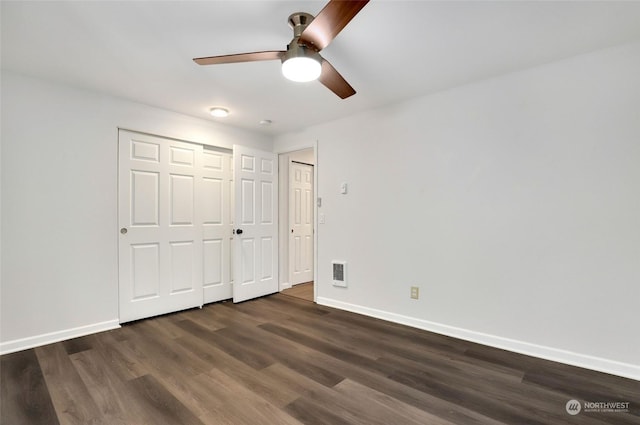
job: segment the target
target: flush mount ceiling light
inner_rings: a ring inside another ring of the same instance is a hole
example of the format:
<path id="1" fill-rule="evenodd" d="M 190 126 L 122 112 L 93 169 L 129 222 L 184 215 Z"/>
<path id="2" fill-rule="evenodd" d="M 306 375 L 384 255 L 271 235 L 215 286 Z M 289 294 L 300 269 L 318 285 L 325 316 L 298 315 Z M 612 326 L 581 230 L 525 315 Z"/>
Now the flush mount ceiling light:
<path id="1" fill-rule="evenodd" d="M 229 110 L 225 108 L 219 107 L 214 107 L 210 109 L 210 114 L 215 117 L 222 118 L 227 117 L 229 114 Z"/>

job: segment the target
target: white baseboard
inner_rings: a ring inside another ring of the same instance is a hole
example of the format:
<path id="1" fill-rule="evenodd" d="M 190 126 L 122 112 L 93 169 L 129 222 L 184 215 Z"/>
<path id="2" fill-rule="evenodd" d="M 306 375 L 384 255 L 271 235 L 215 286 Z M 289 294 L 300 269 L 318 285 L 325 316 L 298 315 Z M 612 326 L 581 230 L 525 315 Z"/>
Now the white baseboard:
<path id="1" fill-rule="evenodd" d="M 292 287 L 291 283 L 285 282 L 281 283 L 280 282 L 279 290 L 282 291 L 288 289 Z"/>
<path id="2" fill-rule="evenodd" d="M 640 366 L 573 352 L 492 335 L 451 326 L 380 310 L 370 308 L 323 297 L 317 297 L 317 303 L 322 305 L 365 315 L 409 326 L 444 335 L 535 357 L 611 374 L 636 380 L 640 380 Z"/>
<path id="3" fill-rule="evenodd" d="M 90 325 L 44 334 L 38 335 L 31 337 L 4 342 L 0 343 L 0 355 L 7 354 L 56 342 L 104 331 L 115 329 L 120 327 L 119 320 L 115 319 Z"/>

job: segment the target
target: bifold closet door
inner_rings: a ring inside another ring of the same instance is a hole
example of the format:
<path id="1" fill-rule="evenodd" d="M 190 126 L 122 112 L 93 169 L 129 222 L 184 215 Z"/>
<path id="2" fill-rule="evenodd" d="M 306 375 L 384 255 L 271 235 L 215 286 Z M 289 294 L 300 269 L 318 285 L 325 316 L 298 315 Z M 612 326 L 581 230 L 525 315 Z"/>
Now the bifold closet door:
<path id="1" fill-rule="evenodd" d="M 278 288 L 277 187 L 277 163 L 275 154 L 235 145 L 232 151 L 122 130 L 119 134 L 119 300 L 121 323 L 199 306 L 205 303 L 232 298 L 236 302 L 276 292 Z M 237 228 L 234 235 L 234 220 Z"/>
<path id="2" fill-rule="evenodd" d="M 119 136 L 119 288 L 120 323 L 203 305 L 203 239 L 204 231 L 202 186 L 204 182 L 203 146 L 121 130 Z"/>
<path id="3" fill-rule="evenodd" d="M 203 151 L 203 175 L 202 185 L 203 207 L 203 248 L 204 270 L 203 282 L 204 296 L 204 303 L 208 303 L 232 298 L 233 294 L 232 279 L 232 256 L 233 196 L 233 182 L 232 178 L 233 158 L 231 151 L 205 147 Z"/>
<path id="4" fill-rule="evenodd" d="M 233 153 L 234 159 L 233 177 L 235 194 L 234 218 L 234 258 L 233 301 L 238 302 L 278 292 L 278 227 L 277 223 L 278 213 L 278 181 L 277 158 L 275 154 L 242 146 L 234 145 Z"/>

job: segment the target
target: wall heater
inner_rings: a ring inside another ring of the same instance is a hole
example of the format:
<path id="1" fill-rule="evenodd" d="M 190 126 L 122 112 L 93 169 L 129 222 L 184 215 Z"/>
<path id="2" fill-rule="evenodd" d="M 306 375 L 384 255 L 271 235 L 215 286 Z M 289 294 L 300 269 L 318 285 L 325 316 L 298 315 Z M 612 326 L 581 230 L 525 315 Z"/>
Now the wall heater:
<path id="1" fill-rule="evenodd" d="M 347 265 L 346 261 L 332 261 L 332 274 L 333 286 L 342 287 L 347 287 Z"/>

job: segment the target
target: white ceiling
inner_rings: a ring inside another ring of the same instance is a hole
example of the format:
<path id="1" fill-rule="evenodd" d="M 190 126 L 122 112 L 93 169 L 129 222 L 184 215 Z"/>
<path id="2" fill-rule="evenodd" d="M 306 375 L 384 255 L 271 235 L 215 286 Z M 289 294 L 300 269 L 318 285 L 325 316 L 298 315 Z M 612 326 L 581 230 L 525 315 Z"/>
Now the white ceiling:
<path id="1" fill-rule="evenodd" d="M 319 83 L 293 83 L 283 78 L 278 61 L 233 64 L 202 67 L 191 61 L 194 57 L 266 50 L 283 50 L 293 36 L 286 19 L 292 12 L 301 11 L 318 14 L 325 1 L 58 1 L 36 2 L 2 0 L 1 18 L 2 68 L 97 91 L 202 118 L 216 120 L 207 114 L 210 106 L 223 105 L 232 111 L 224 123 L 270 134 L 284 133 L 368 109 L 590 51 L 640 39 L 640 1 L 613 2 L 435 1 L 371 1 L 322 53 L 359 93 L 343 101 Z M 261 119 L 270 119 L 274 123 L 268 127 L 258 125 Z"/>

